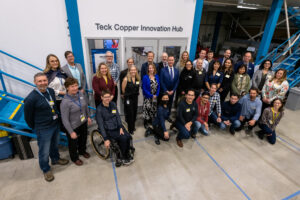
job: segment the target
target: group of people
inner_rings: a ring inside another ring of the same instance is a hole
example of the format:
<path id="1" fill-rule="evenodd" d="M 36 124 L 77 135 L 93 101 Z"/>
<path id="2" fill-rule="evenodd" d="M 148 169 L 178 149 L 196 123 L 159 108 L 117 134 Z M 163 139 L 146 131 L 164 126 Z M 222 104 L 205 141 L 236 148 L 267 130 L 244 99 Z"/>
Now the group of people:
<path id="1" fill-rule="evenodd" d="M 179 130 L 176 139 L 178 147 L 183 147 L 182 139 L 193 137 L 200 131 L 205 135 L 209 135 L 210 124 L 214 124 L 224 130 L 227 126 L 232 135 L 246 125 L 250 131 L 257 123 L 261 129 L 258 133 L 259 138 L 263 139 L 266 134 L 270 143 L 274 144 L 276 140 L 275 128 L 283 115 L 283 101 L 289 86 L 286 80 L 286 71 L 282 69 L 277 70 L 274 74 L 271 70 L 272 64 L 271 60 L 266 60 L 256 69 L 250 61 L 252 57 L 250 52 L 245 53 L 242 61 L 234 64 L 230 57 L 232 52 L 227 48 L 222 59 L 215 60 L 213 52 L 200 51 L 199 58 L 193 61 L 189 60 L 189 53 L 184 51 L 175 67 L 175 57 L 164 52 L 159 63 L 154 62 L 155 55 L 151 51 L 147 53 L 147 62 L 142 65 L 140 70 L 135 66 L 132 58 L 127 59 L 127 68 L 121 71 L 119 65 L 113 61 L 113 55 L 111 51 L 106 51 L 106 61 L 98 65 L 97 70 L 92 80 L 96 110 L 96 120 L 99 131 L 105 140 L 104 145 L 108 149 L 113 138 L 120 147 L 122 157 L 118 161 L 118 165 L 127 165 L 133 162 L 133 158 L 129 154 L 131 136 L 136 131 L 135 124 L 137 117 L 138 99 L 140 88 L 142 89 L 143 99 L 143 113 L 145 136 L 154 134 L 156 144 L 160 144 L 160 140 L 168 141 L 170 136 L 165 121 L 171 122 L 171 130 L 174 126 Z M 74 62 L 74 54 L 70 51 L 66 51 L 65 56 L 67 64 L 61 67 L 58 57 L 52 54 L 48 55 L 44 72 L 38 73 L 33 77 L 36 88 L 24 99 L 24 110 L 26 123 L 36 132 L 39 149 L 39 164 L 47 181 L 52 181 L 54 177 L 49 167 L 49 155 L 53 164 L 67 165 L 68 160 L 60 158 L 58 151 L 59 134 L 60 130 L 67 133 L 69 152 L 72 161 L 79 166 L 84 164 L 80 156 L 88 159 L 91 155 L 86 151 L 87 129 L 92 122 L 88 106 L 89 102 L 85 93 L 86 85 L 86 79 L 81 65 Z M 128 130 L 123 127 L 117 106 L 118 90 L 121 95 L 121 101 L 124 105 L 125 119 L 128 125 Z M 176 119 L 171 119 L 171 110 L 174 102 L 177 109 Z"/>

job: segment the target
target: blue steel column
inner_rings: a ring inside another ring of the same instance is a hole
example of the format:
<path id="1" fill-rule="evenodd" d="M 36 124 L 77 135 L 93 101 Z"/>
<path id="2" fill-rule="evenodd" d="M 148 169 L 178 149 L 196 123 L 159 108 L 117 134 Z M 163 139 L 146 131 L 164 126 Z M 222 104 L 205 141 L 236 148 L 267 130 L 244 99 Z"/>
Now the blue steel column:
<path id="1" fill-rule="evenodd" d="M 269 14 L 267 22 L 265 26 L 264 32 L 259 48 L 258 52 L 256 56 L 256 63 L 261 59 L 259 58 L 266 56 L 268 52 L 271 41 L 275 30 L 276 26 L 281 10 L 284 0 L 273 0 Z"/>
<path id="2" fill-rule="evenodd" d="M 218 12 L 216 17 L 216 21 L 214 31 L 212 42 L 211 46 L 211 50 L 215 52 L 216 51 L 217 43 L 219 35 L 219 31 L 220 31 L 221 24 L 223 13 L 219 12 Z"/>
<path id="3" fill-rule="evenodd" d="M 190 48 L 190 59 L 193 60 L 195 59 L 195 57 L 197 45 L 198 38 L 200 25 L 202 13 L 203 7 L 203 0 L 196 0 L 195 12 L 194 17 L 193 29 L 192 34 Z"/>
<path id="4" fill-rule="evenodd" d="M 80 26 L 78 10 L 77 0 L 65 0 L 67 15 L 69 27 L 70 36 L 73 54 L 74 54 L 76 63 L 80 63 L 82 65 L 84 73 L 85 73 L 84 57 L 83 53 L 82 40 Z"/>

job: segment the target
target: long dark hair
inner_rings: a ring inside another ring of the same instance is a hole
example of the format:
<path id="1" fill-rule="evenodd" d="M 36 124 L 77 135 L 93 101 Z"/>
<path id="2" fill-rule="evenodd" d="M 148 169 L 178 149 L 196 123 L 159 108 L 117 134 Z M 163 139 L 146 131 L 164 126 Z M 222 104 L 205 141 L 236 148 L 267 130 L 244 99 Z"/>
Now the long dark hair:
<path id="1" fill-rule="evenodd" d="M 263 70 L 264 69 L 264 65 L 268 60 L 271 64 L 271 65 L 269 69 L 270 72 L 272 69 L 273 64 L 271 60 L 269 59 L 267 59 L 263 61 L 259 67 L 259 70 Z"/>
<path id="2" fill-rule="evenodd" d="M 221 64 L 217 59 L 213 64 L 208 70 L 208 75 L 209 75 L 213 74 L 214 66 L 217 62 L 218 63 L 220 67 L 219 67 L 218 71 L 222 70 L 219 68 L 221 68 Z"/>
<path id="3" fill-rule="evenodd" d="M 276 100 L 279 100 L 281 103 L 282 104 L 278 111 L 280 112 L 284 111 L 284 107 L 283 109 L 284 104 L 283 100 L 279 98 L 275 98 L 271 103 L 271 106 L 274 107 L 274 104 Z"/>
<path id="4" fill-rule="evenodd" d="M 226 59 L 225 59 L 224 63 L 221 68 L 221 71 L 224 72 L 225 72 L 226 67 L 225 66 L 226 61 L 229 60 L 231 61 L 231 67 L 229 69 L 229 74 L 231 74 L 233 70 L 233 63 L 232 59 L 228 58 Z"/>

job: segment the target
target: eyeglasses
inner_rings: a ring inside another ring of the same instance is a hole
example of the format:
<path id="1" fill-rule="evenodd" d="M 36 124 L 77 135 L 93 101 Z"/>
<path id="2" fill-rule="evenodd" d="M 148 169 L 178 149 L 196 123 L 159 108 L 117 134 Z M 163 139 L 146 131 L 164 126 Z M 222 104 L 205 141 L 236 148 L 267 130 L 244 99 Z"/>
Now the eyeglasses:
<path id="1" fill-rule="evenodd" d="M 48 62 L 53 63 L 58 62 L 58 60 L 51 60 Z"/>
<path id="2" fill-rule="evenodd" d="M 111 97 L 109 96 L 103 96 L 103 98 L 107 98 L 106 99 Z"/>

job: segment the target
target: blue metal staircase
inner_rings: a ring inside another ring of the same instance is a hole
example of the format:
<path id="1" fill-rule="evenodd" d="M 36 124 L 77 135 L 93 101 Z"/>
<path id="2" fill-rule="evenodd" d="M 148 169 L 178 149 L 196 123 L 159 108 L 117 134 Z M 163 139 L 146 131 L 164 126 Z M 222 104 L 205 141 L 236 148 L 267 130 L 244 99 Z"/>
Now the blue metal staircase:
<path id="1" fill-rule="evenodd" d="M 295 25 L 296 26 L 299 28 L 300 28 L 300 14 L 300 7 L 288 7 L 288 12 L 289 16 L 290 16 L 294 15 L 299 14 L 299 15 L 295 16 L 296 17 L 291 18 L 291 23 L 292 21 Z"/>

